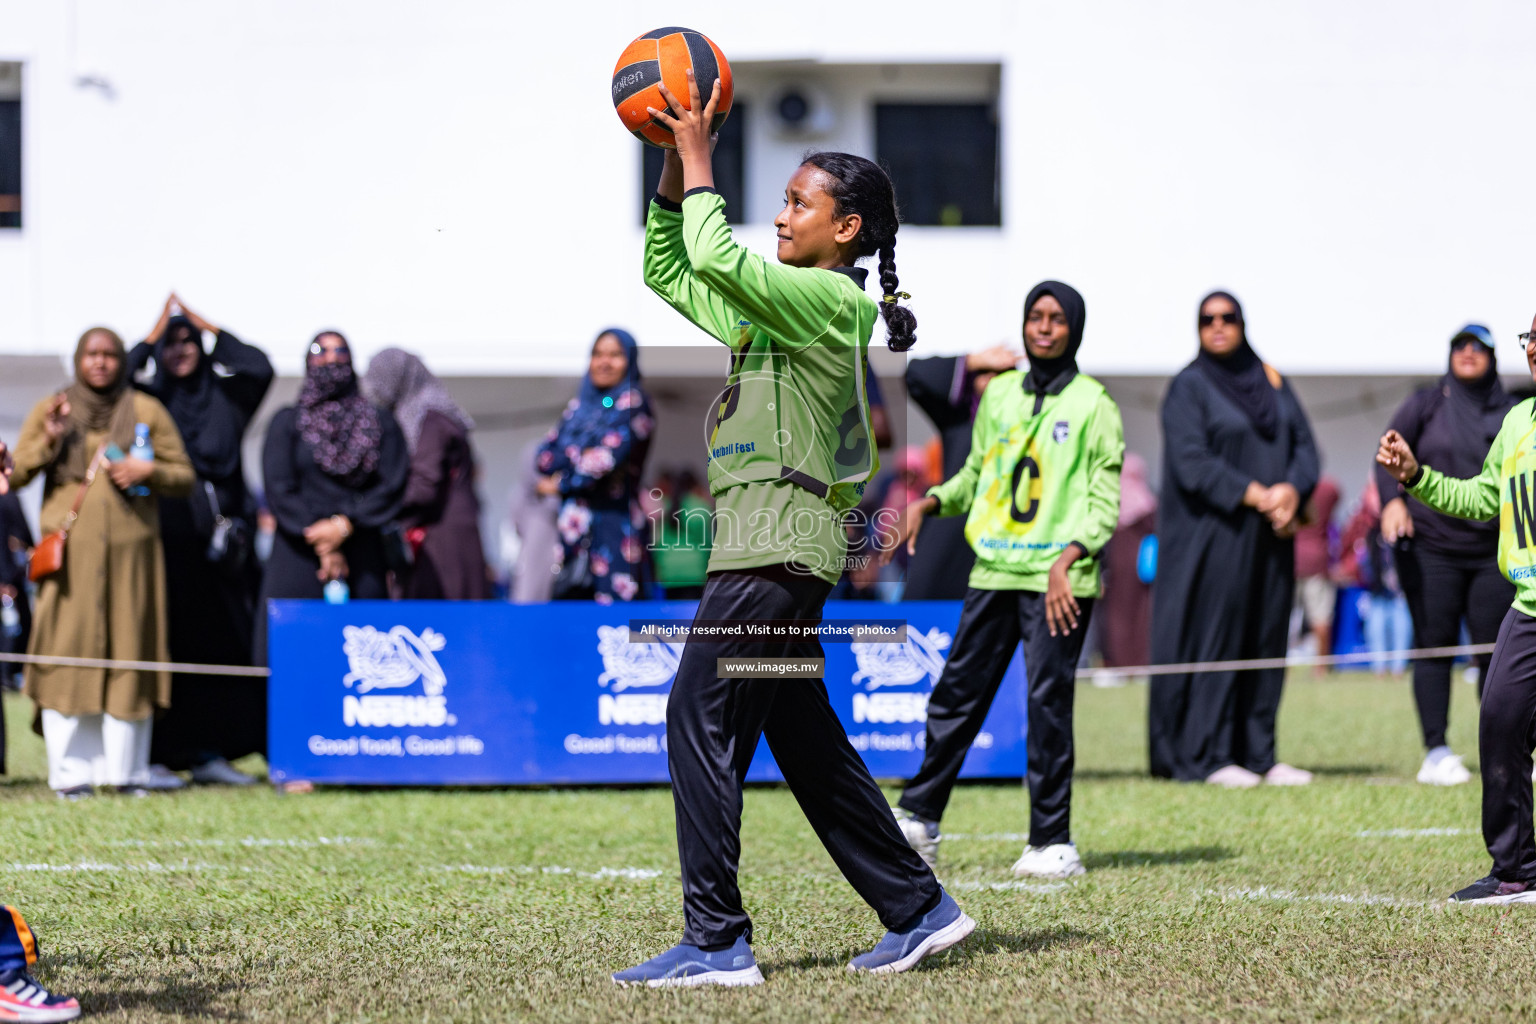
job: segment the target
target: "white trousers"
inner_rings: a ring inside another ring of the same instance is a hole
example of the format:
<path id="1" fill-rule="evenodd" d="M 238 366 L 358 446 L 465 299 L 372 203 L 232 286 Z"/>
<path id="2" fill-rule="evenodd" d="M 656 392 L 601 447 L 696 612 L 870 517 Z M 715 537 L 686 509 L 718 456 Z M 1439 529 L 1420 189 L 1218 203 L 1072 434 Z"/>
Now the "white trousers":
<path id="1" fill-rule="evenodd" d="M 142 785 L 150 779 L 148 763 L 153 721 L 152 716 L 136 721 L 121 720 L 107 714 L 65 715 L 50 709 L 42 709 L 41 718 L 48 762 L 50 787 L 59 790 L 83 785 L 102 786 Z"/>

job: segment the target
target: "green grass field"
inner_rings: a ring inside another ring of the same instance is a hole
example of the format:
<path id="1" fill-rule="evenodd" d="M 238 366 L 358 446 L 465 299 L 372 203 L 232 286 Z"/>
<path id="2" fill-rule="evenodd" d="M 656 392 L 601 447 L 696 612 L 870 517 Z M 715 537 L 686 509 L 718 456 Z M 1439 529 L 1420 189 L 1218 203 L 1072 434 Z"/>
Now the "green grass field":
<path id="1" fill-rule="evenodd" d="M 1412 782 L 1420 755 L 1408 684 L 1348 675 L 1321 682 L 1295 674 L 1281 714 L 1281 755 L 1320 774 L 1314 787 L 1230 792 L 1144 778 L 1145 688 L 1080 689 L 1074 834 L 1091 872 L 1070 883 L 1015 885 L 1007 869 L 1021 848 L 1027 805 L 1018 783 L 963 786 L 951 802 L 940 874 L 980 927 L 967 943 L 900 977 L 850 977 L 844 963 L 879 938 L 879 924 L 838 875 L 784 789 L 752 789 L 746 797 L 742 880 L 767 985 L 749 991 L 617 991 L 606 975 L 676 942 L 682 926 L 668 791 L 320 792 L 306 796 L 210 789 L 138 800 L 109 797 L 65 805 L 46 789 L 41 741 L 26 731 L 30 706 L 7 697 L 12 776 L 0 789 L 5 834 L 0 897 L 21 907 L 44 940 L 43 979 L 78 996 L 94 1020 L 383 1021 L 1066 1021 L 1493 1020 L 1536 1016 L 1536 908 L 1447 908 L 1444 896 L 1488 870 L 1478 827 L 1479 785 L 1439 790 Z M 1475 764 L 1475 695 L 1457 680 L 1452 743 Z"/>

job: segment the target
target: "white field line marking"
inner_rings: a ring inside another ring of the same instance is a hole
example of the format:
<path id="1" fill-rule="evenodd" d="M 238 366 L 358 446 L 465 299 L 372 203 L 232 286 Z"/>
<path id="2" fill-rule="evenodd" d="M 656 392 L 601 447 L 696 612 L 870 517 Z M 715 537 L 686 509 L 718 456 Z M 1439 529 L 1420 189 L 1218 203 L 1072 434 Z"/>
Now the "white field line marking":
<path id="1" fill-rule="evenodd" d="M 1454 836 L 1466 834 L 1472 834 L 1475 830 L 1460 828 L 1436 827 L 1434 828 L 1412 829 L 1399 828 L 1382 830 L 1364 830 L 1356 832 L 1355 836 L 1359 838 L 1413 838 L 1447 836 Z"/>
<path id="2" fill-rule="evenodd" d="M 1424 907 L 1432 904 L 1421 900 L 1409 900 L 1388 896 L 1365 894 L 1307 894 L 1261 886 L 1254 888 L 1242 888 L 1219 890 L 1207 890 L 1204 894 L 1225 900 L 1230 899 L 1256 901 L 1301 902 L 1406 907 Z"/>
<path id="3" fill-rule="evenodd" d="M 558 865 L 545 866 L 521 865 L 484 865 L 460 864 L 423 867 L 422 871 L 472 874 L 573 875 L 577 877 L 600 880 L 613 879 L 646 880 L 663 876 L 662 870 L 629 867 L 614 868 L 604 867 L 591 872 Z"/>
<path id="4" fill-rule="evenodd" d="M 126 872 L 159 873 L 186 871 L 232 870 L 224 866 L 184 860 L 180 863 L 161 864 L 153 861 L 140 864 L 116 864 L 96 861 L 84 860 L 71 864 L 27 863 L 11 863 L 4 866 L 5 870 L 23 872 L 70 872 L 105 873 Z"/>
<path id="5" fill-rule="evenodd" d="M 290 848 L 317 848 L 330 846 L 357 845 L 371 846 L 378 845 L 376 840 L 343 836 L 308 839 L 248 837 L 241 839 L 180 839 L 156 840 L 134 839 L 108 841 L 107 846 L 140 848 L 153 847 L 233 847 L 262 848 L 267 847 Z"/>
<path id="6" fill-rule="evenodd" d="M 993 841 L 1022 842 L 1028 839 L 1027 834 L 1010 832 L 973 834 L 961 833 L 952 833 L 942 832 L 939 839 L 949 841 Z"/>
<path id="7" fill-rule="evenodd" d="M 1067 882 L 1038 883 L 1016 880 L 995 883 L 975 882 L 960 882 L 949 884 L 947 888 L 957 891 L 971 892 L 992 891 L 1017 891 L 1044 895 L 1057 892 L 1067 887 Z"/>

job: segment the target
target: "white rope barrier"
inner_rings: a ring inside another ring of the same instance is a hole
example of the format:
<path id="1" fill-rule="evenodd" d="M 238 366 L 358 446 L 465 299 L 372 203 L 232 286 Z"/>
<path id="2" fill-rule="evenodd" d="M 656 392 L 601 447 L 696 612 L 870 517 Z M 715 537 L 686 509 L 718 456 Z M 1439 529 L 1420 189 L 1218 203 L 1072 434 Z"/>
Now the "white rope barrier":
<path id="1" fill-rule="evenodd" d="M 264 678 L 270 676 L 270 670 L 264 667 L 148 661 L 86 658 L 63 656 L 17 654 L 0 653 L 0 663 L 32 664 L 82 668 L 117 669 L 136 671 L 166 671 L 178 673 L 219 676 L 256 677 Z"/>
<path id="2" fill-rule="evenodd" d="M 1409 661 L 1487 654 L 1494 649 L 1494 644 L 1481 644 L 1322 656 L 1304 656 L 1120 667 L 1079 669 L 1077 677 L 1093 680 L 1213 672 L 1255 670 L 1315 665 L 1341 665 L 1369 663 L 1374 660 Z M 28 664 L 138 671 L 165 671 L 184 674 L 257 678 L 265 678 L 271 675 L 269 668 L 247 666 L 105 659 L 0 653 L 0 663 Z"/>
<path id="3" fill-rule="evenodd" d="M 1382 652 L 1365 652 L 1341 655 L 1287 657 L 1104 668 L 1079 669 L 1078 678 L 1101 679 L 1229 671 L 1256 670 L 1311 665 L 1334 665 L 1400 660 L 1411 661 L 1491 653 L 1495 644 L 1483 644 L 1444 647 L 1422 648 Z"/>

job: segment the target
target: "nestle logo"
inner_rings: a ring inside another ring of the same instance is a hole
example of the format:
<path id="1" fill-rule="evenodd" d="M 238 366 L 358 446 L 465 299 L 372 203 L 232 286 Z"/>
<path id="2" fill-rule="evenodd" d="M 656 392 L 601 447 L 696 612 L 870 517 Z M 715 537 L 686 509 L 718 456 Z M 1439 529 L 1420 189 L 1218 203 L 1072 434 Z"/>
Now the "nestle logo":
<path id="1" fill-rule="evenodd" d="M 855 722 L 890 723 L 917 723 L 926 721 L 926 712 L 929 694 L 923 693 L 854 693 L 853 698 L 853 717 Z"/>
<path id="2" fill-rule="evenodd" d="M 665 724 L 668 694 L 626 694 L 614 695 L 604 694 L 599 697 L 598 711 L 600 723 L 604 725 L 627 725 L 632 726 Z"/>
<path id="3" fill-rule="evenodd" d="M 450 724 L 446 699 L 441 696 L 348 696 L 343 698 L 343 718 L 346 726 L 383 727 L 394 726 L 436 727 Z"/>

